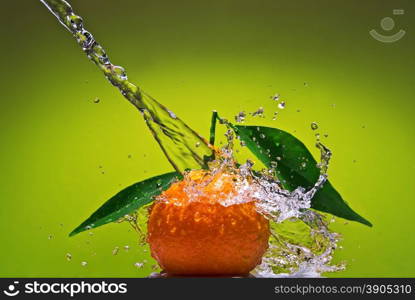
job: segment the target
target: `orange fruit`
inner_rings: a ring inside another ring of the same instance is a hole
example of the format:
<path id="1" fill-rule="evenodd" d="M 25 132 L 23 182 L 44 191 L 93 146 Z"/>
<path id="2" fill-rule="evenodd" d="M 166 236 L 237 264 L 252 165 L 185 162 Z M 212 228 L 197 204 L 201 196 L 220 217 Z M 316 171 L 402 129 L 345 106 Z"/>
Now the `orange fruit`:
<path id="1" fill-rule="evenodd" d="M 157 198 L 151 208 L 148 223 L 148 240 L 152 255 L 157 261 L 163 270 L 169 274 L 180 275 L 236 275 L 247 274 L 260 263 L 263 255 L 268 247 L 268 241 L 270 233 L 268 220 L 256 210 L 254 198 L 242 199 L 235 183 L 240 179 L 239 175 L 222 172 L 214 174 L 202 170 L 188 172 L 183 180 L 173 184 Z"/>

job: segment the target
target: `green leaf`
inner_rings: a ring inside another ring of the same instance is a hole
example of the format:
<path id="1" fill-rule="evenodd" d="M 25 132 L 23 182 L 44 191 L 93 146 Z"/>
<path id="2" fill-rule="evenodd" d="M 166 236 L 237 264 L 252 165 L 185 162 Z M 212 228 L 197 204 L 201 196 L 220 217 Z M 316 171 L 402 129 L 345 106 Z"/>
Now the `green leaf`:
<path id="1" fill-rule="evenodd" d="M 277 176 L 285 188 L 291 191 L 300 186 L 309 189 L 315 184 L 320 174 L 320 170 L 317 166 L 316 161 L 303 143 L 292 135 L 284 131 L 275 128 L 255 126 L 249 126 L 229 125 L 234 129 L 236 133 L 256 157 L 264 163 L 269 169 L 272 165 L 272 162 L 277 162 Z M 311 200 L 311 208 L 332 214 L 349 220 L 356 221 L 369 226 L 373 226 L 370 222 L 352 210 L 335 189 L 330 182 L 327 181 Z"/>
<path id="2" fill-rule="evenodd" d="M 210 132 L 210 136 L 209 142 L 212 147 L 215 143 L 216 127 L 216 125 L 217 119 L 219 118 L 218 115 L 217 111 L 213 111 L 212 114 L 211 121 Z"/>
<path id="3" fill-rule="evenodd" d="M 94 228 L 116 221 L 124 216 L 153 201 L 154 197 L 158 195 L 169 187 L 180 175 L 176 172 L 172 172 L 157 176 L 156 176 L 134 184 L 121 191 L 107 201 L 86 220 L 71 232 L 69 236 L 75 235 L 83 231 Z"/>

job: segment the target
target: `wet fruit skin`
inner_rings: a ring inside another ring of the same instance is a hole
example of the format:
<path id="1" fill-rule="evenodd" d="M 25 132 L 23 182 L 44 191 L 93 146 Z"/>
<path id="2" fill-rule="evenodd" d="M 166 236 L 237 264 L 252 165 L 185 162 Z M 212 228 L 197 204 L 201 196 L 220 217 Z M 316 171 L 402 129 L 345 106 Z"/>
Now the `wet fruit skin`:
<path id="1" fill-rule="evenodd" d="M 192 171 L 183 181 L 175 183 L 166 191 L 159 196 L 151 208 L 148 223 L 148 239 L 152 256 L 156 259 L 163 270 L 169 274 L 180 275 L 230 275 L 247 274 L 260 263 L 263 255 L 268 247 L 268 241 L 270 233 L 268 220 L 257 212 L 254 201 L 250 201 L 224 206 L 221 201 L 235 193 L 234 179 L 232 175 L 221 173 L 212 176 L 203 171 Z M 189 193 L 189 186 L 200 193 Z"/>

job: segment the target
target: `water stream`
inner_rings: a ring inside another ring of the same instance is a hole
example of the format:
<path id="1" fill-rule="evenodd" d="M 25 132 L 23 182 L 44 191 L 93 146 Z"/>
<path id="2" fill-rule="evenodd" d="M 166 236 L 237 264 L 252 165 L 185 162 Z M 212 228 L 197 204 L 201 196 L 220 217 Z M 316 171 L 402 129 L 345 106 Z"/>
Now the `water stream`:
<path id="1" fill-rule="evenodd" d="M 111 84 L 118 88 L 124 97 L 138 109 L 143 116 L 146 123 L 168 160 L 178 172 L 182 172 L 187 169 L 196 169 L 205 168 L 207 158 L 212 156 L 214 151 L 207 141 L 188 126 L 170 110 L 164 106 L 147 94 L 139 87 L 129 81 L 126 72 L 123 67 L 112 64 L 103 47 L 96 41 L 91 33 L 84 28 L 83 20 L 80 16 L 75 14 L 69 3 L 63 0 L 40 0 L 56 17 L 63 26 L 71 33 L 87 56 L 104 74 Z"/>

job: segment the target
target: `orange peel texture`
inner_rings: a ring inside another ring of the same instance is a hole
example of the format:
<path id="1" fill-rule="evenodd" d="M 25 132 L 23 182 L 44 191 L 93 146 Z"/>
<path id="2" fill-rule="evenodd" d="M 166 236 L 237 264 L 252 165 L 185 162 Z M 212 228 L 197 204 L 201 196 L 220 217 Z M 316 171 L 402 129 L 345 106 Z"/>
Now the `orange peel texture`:
<path id="1" fill-rule="evenodd" d="M 270 233 L 268 220 L 256 210 L 255 199 L 246 199 L 232 203 L 227 202 L 237 196 L 237 190 L 235 184 L 239 176 L 222 172 L 213 175 L 206 170 L 192 171 L 185 175 L 184 179 L 171 185 L 170 188 L 157 197 L 151 208 L 148 223 L 148 240 L 152 255 L 164 271 L 172 275 L 236 275 L 247 274 L 259 264 L 268 246 L 268 241 Z"/>

